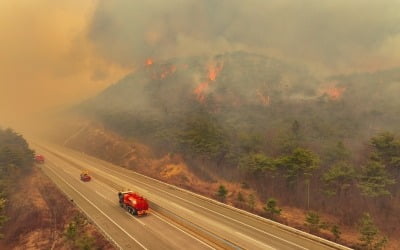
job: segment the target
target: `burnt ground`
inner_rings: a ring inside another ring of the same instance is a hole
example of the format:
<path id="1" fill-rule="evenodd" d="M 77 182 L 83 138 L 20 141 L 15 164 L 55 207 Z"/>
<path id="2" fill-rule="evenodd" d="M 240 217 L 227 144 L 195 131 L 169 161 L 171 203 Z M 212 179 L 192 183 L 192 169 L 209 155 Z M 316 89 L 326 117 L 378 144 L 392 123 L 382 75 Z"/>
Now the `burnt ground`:
<path id="1" fill-rule="evenodd" d="M 4 226 L 3 231 L 4 237 L 0 242 L 0 249 L 102 249 L 109 250 L 116 249 L 86 218 L 67 198 L 44 173 L 41 172 L 39 168 L 35 168 L 28 174 L 22 176 L 9 192 L 8 205 L 6 209 L 6 213 L 9 219 Z M 69 234 L 66 232 L 73 227 Z"/>

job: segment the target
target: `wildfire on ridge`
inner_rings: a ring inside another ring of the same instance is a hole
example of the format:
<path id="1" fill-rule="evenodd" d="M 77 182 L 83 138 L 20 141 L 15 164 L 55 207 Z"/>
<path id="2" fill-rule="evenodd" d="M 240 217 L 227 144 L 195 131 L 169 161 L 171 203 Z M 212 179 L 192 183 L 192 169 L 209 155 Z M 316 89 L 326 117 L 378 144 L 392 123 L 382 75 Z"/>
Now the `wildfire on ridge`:
<path id="1" fill-rule="evenodd" d="M 222 69 L 223 67 L 223 63 L 219 62 L 216 62 L 208 64 L 207 69 L 208 70 L 207 75 L 207 79 L 209 79 L 205 82 L 200 83 L 195 89 L 194 92 L 196 95 L 199 102 L 204 102 L 205 96 L 205 92 L 208 88 L 210 83 L 214 82 L 216 79 L 219 73 Z"/>
<path id="2" fill-rule="evenodd" d="M 323 92 L 328 95 L 331 100 L 339 100 L 342 96 L 345 90 L 345 87 L 330 87 Z"/>
<path id="3" fill-rule="evenodd" d="M 222 69 L 223 68 L 223 64 L 221 63 L 216 63 L 213 65 L 214 64 L 210 64 L 208 67 L 208 79 L 212 81 L 215 81 L 218 74 Z"/>
<path id="4" fill-rule="evenodd" d="M 199 102 L 204 102 L 205 98 L 205 93 L 203 93 L 207 90 L 209 83 L 207 82 L 202 82 L 204 83 L 200 83 L 195 89 L 194 92 L 196 95 Z"/>

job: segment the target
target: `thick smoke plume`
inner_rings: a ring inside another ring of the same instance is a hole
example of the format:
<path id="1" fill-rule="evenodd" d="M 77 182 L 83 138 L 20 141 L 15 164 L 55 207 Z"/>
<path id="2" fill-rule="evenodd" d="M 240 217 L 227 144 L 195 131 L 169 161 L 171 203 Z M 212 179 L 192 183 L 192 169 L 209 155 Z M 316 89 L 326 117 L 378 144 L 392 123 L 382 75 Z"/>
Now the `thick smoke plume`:
<path id="1" fill-rule="evenodd" d="M 126 70 L 99 56 L 86 36 L 86 29 L 95 6 L 95 2 L 89 1 L 84 2 L 65 0 L 54 1 L 48 0 L 20 0 L 16 1 L 0 1 L 0 28 L 1 32 L 0 45 L 0 126 L 10 126 L 15 127 L 21 124 L 26 127 L 33 127 L 32 121 L 37 120 L 50 121 L 42 116 L 73 103 L 79 102 L 103 89 L 111 82 L 115 81 L 125 74 Z"/>
<path id="2" fill-rule="evenodd" d="M 368 1 L 358 0 L 351 1 L 339 0 L 318 1 L 314 0 L 291 1 L 287 0 L 202 0 L 154 0 L 142 1 L 128 0 L 60 1 L 42 0 L 22 0 L 18 1 L 0 1 L 0 29 L 2 33 L 0 43 L 0 125 L 6 126 L 29 117 L 36 119 L 38 115 L 56 107 L 60 107 L 81 101 L 97 93 L 138 66 L 142 66 L 150 58 L 156 63 L 166 59 L 177 58 L 195 55 L 209 56 L 238 50 L 294 62 L 310 68 L 313 72 L 334 74 L 338 72 L 371 71 L 400 66 L 400 2 L 396 0 Z"/>
<path id="3" fill-rule="evenodd" d="M 316 68 L 326 70 L 330 73 L 351 70 L 375 70 L 399 65 L 400 57 L 400 2 L 396 0 L 366 1 L 358 0 L 354 1 L 336 0 L 321 1 L 313 0 L 294 1 L 284 0 L 250 0 L 246 1 L 236 0 L 185 0 L 115 1 L 101 0 L 96 8 L 89 35 L 91 39 L 103 55 L 124 65 L 129 65 L 144 61 L 148 57 L 159 59 L 189 55 L 220 53 L 233 50 L 243 50 L 271 55 L 312 65 Z"/>

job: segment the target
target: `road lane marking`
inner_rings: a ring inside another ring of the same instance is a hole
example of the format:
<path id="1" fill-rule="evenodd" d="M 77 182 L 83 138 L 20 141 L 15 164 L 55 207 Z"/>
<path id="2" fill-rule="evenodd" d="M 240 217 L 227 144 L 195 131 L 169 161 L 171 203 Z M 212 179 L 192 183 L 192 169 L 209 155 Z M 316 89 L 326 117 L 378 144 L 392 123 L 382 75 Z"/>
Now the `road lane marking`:
<path id="1" fill-rule="evenodd" d="M 114 194 L 117 194 L 118 192 L 117 190 L 113 188 L 98 180 L 93 180 L 96 181 L 100 185 L 104 187 L 110 191 Z"/>
<path id="2" fill-rule="evenodd" d="M 75 175 L 76 174 L 75 171 L 71 171 L 70 169 L 68 170 L 64 168 L 62 168 L 62 172 L 63 171 L 68 174 L 71 175 Z"/>
<path id="3" fill-rule="evenodd" d="M 60 179 L 65 182 L 68 186 L 80 195 L 90 204 L 94 207 L 108 219 L 114 224 L 122 231 L 126 234 L 139 245 L 144 249 L 148 250 L 147 248 L 136 239 L 133 237 L 124 229 L 117 223 L 112 219 L 105 213 L 92 202 L 88 199 L 80 192 L 64 179 L 60 176 L 50 167 L 48 167 L 49 170 Z"/>
<path id="4" fill-rule="evenodd" d="M 101 193 L 97 191 L 94 192 L 96 193 L 104 199 L 109 201 L 113 203 L 114 205 L 114 200 L 112 200 L 108 198 L 104 195 Z M 129 213 L 125 211 L 130 217 L 134 219 L 139 223 L 144 226 L 146 226 L 146 224 L 141 221 L 137 218 L 134 217 Z M 100 183 L 99 181 L 98 183 Z"/>
<path id="5" fill-rule="evenodd" d="M 157 215 L 153 210 L 152 215 L 155 216 L 166 223 L 180 231 L 192 238 L 209 248 L 212 249 L 216 249 L 197 238 L 187 232 L 183 230 L 171 223 L 164 219 L 158 215 Z"/>
<path id="6" fill-rule="evenodd" d="M 99 192 L 97 191 L 95 191 L 97 194 L 106 200 L 110 201 L 110 202 L 114 203 L 114 200 L 112 200 L 109 198 L 108 198 Z"/>
<path id="7" fill-rule="evenodd" d="M 194 214 L 196 213 L 194 212 L 193 211 L 188 209 L 176 204 L 177 203 L 173 203 L 170 205 L 172 205 L 178 208 L 178 209 L 186 211 L 188 213 L 193 215 Z"/>
<path id="8" fill-rule="evenodd" d="M 134 219 L 138 222 L 144 226 L 146 226 L 146 224 L 141 221 L 137 218 L 133 217 L 135 216 L 129 213 L 130 212 L 125 211 L 125 212 L 129 217 Z"/>
<path id="9" fill-rule="evenodd" d="M 301 249 L 306 250 L 308 249 L 293 242 L 287 240 L 275 235 L 262 230 L 230 217 L 215 211 L 202 206 L 192 202 L 184 199 L 174 194 L 168 192 L 159 188 L 152 186 L 149 184 L 145 183 L 127 175 L 124 175 L 115 170 L 108 167 L 104 164 L 96 163 L 101 165 L 103 169 L 104 168 L 109 171 L 114 172 L 115 175 L 112 175 L 98 168 L 93 166 L 97 171 L 102 173 L 114 179 L 121 180 L 121 175 L 126 178 L 133 180 L 136 182 L 157 190 L 167 194 L 185 202 L 193 205 L 193 206 L 201 208 L 223 217 L 227 219 L 235 222 L 245 226 L 276 239 Z M 87 159 L 80 160 L 76 160 L 73 156 L 66 155 L 55 150 L 54 151 L 58 154 L 64 157 L 68 158 L 68 160 L 72 161 L 81 166 L 84 162 L 83 161 L 91 161 Z M 125 182 L 127 181 L 122 181 Z"/>
<path id="10" fill-rule="evenodd" d="M 227 219 L 248 227 L 259 232 L 281 241 L 286 242 L 286 243 L 297 247 L 304 250 L 308 250 L 308 249 L 295 243 L 282 238 L 273 234 L 266 232 L 262 230 L 230 217 L 210 209 L 184 199 L 174 194 L 168 192 L 156 187 L 154 187 L 148 184 L 135 179 L 129 176 L 123 176 L 129 179 L 135 180 L 137 182 L 159 191 L 167 194 L 192 205 L 206 210 L 211 212 L 217 215 L 219 215 Z M 97 170 L 98 171 L 103 173 L 113 178 L 114 179 L 120 180 L 121 177 L 115 176 L 105 172 L 105 171 L 96 168 Z M 106 168 L 109 170 L 117 174 L 118 175 L 123 175 L 112 169 Z M 184 208 L 187 210 L 189 209 Z"/>
<path id="11" fill-rule="evenodd" d="M 92 218 L 89 214 L 85 214 L 90 218 L 90 220 L 94 222 L 98 228 L 100 228 L 101 232 L 102 230 L 103 232 L 109 240 L 113 242 L 113 244 L 119 248 L 120 250 L 124 249 L 107 233 L 107 232 L 104 228 L 97 223 Z M 74 203 L 80 208 L 81 211 L 85 211 L 78 203 Z M 60 188 L 61 191 L 68 197 L 70 197 L 70 195 L 68 194 Z M 51 170 L 50 169 L 50 167 L 46 167 L 49 169 L 47 171 Z M 109 226 L 105 225 L 106 228 Z M 46 174 L 47 176 L 49 175 L 47 174 Z"/>
<path id="12" fill-rule="evenodd" d="M 97 194 L 105 199 L 107 199 L 105 196 L 97 191 L 94 192 L 97 193 Z"/>
<path id="13" fill-rule="evenodd" d="M 245 238 L 249 241 L 258 245 L 262 247 L 259 249 L 266 249 L 275 250 L 277 249 L 273 247 L 264 243 L 253 238 L 243 234 L 239 232 L 234 232 L 240 236 L 240 237 Z"/>
<path id="14" fill-rule="evenodd" d="M 142 221 L 137 218 L 136 218 L 131 214 L 126 211 L 125 211 L 130 217 L 134 219 L 139 223 L 144 226 L 146 226 L 146 224 L 142 222 Z M 103 195 L 97 191 L 95 191 L 98 195 L 111 202 L 114 204 L 114 202 L 115 201 L 111 200 Z"/>

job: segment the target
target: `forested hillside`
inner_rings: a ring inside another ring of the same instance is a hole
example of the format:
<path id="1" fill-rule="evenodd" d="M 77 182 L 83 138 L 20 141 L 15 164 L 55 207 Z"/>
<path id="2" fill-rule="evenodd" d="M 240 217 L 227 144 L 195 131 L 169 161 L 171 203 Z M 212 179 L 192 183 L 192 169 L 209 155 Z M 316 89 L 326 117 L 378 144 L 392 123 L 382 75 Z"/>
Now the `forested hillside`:
<path id="1" fill-rule="evenodd" d="M 383 232 L 392 235 L 398 234 L 400 203 L 400 103 L 400 69 L 371 73 L 337 76 L 320 79 L 304 68 L 287 64 L 270 58 L 238 52 L 211 57 L 196 57 L 157 62 L 149 59 L 143 67 L 110 87 L 98 96 L 75 108 L 81 113 L 91 117 L 123 136 L 136 139 L 151 146 L 160 154 L 173 153 L 182 155 L 192 170 L 205 179 L 212 179 L 211 173 L 230 181 L 240 182 L 255 189 L 260 199 L 272 201 L 313 211 L 328 213 L 338 217 L 343 225 L 357 226 L 361 217 L 369 219 L 369 212 Z M 242 201 L 248 198 L 238 196 L 238 200 Z M 384 241 L 377 241 L 378 246 Z"/>

